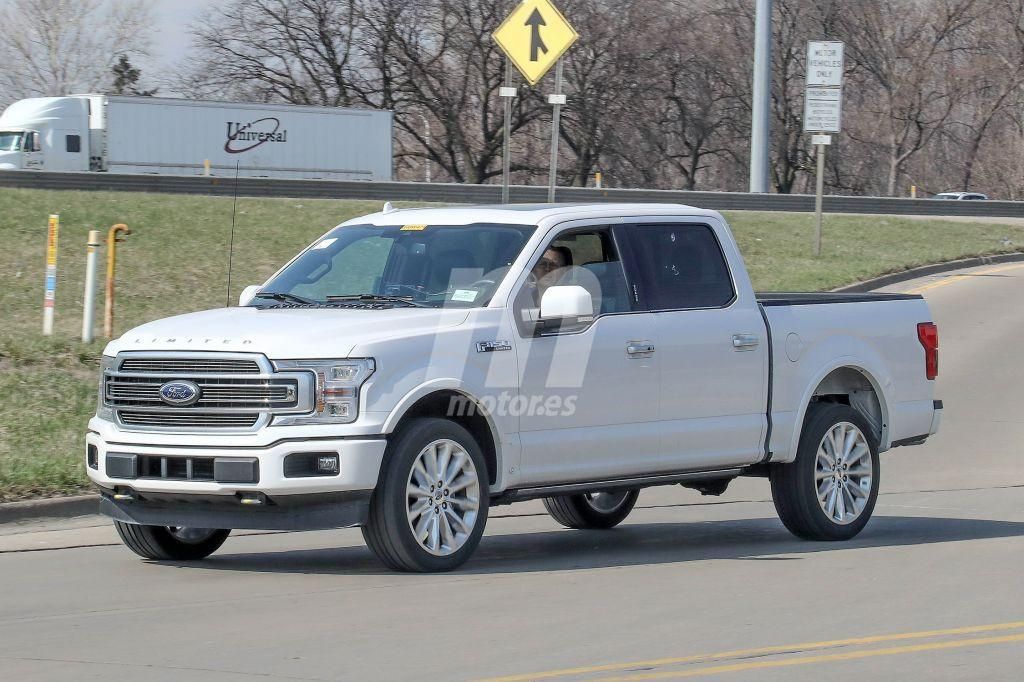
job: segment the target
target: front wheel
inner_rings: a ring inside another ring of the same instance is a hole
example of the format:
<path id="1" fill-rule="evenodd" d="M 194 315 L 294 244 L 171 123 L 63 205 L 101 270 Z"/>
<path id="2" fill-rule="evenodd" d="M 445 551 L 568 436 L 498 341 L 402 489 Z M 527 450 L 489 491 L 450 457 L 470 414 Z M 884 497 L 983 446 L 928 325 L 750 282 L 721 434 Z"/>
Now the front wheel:
<path id="1" fill-rule="evenodd" d="M 207 557 L 220 548 L 230 533 L 229 529 L 207 529 L 183 527 L 144 526 L 114 521 L 115 529 L 125 545 L 136 554 L 146 559 L 171 561 L 175 560 L 184 561 L 199 560 Z"/>
<path id="2" fill-rule="evenodd" d="M 854 537 L 865 527 L 874 509 L 879 487 L 879 466 L 878 447 L 870 426 L 861 414 L 847 405 L 830 403 L 816 403 L 809 408 L 795 462 L 771 465 L 770 476 L 773 500 L 780 518 L 787 529 L 800 538 L 815 540 L 846 540 Z"/>
<path id="3" fill-rule="evenodd" d="M 615 527 L 627 517 L 635 505 L 639 494 L 639 490 L 629 490 L 625 491 L 601 492 L 546 498 L 543 501 L 546 511 L 558 522 L 564 526 L 575 529 L 609 529 Z"/>
<path id="4" fill-rule="evenodd" d="M 388 446 L 385 469 L 371 499 L 367 522 L 362 531 L 367 545 L 384 564 L 395 570 L 421 572 L 447 571 L 458 567 L 470 557 L 481 539 L 488 515 L 489 495 L 486 463 L 479 445 L 467 430 L 454 422 L 437 418 L 420 418 L 410 422 Z"/>

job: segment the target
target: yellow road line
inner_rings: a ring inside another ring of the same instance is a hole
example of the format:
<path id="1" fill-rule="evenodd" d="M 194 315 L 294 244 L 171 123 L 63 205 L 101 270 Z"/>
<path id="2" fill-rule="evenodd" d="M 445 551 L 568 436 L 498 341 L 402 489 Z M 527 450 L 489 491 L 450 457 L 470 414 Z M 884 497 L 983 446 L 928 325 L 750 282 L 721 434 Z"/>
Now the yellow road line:
<path id="1" fill-rule="evenodd" d="M 1024 620 L 1004 623 L 935 630 L 880 635 L 815 642 L 771 646 L 714 653 L 603 665 L 571 668 L 488 679 L 483 682 L 525 682 L 571 676 L 623 671 L 640 667 L 646 668 L 687 663 L 706 662 L 715 660 L 763 655 L 793 653 L 810 650 L 816 650 L 846 646 L 854 646 L 925 638 L 973 634 L 1020 629 L 1024 629 Z"/>
<path id="2" fill-rule="evenodd" d="M 618 682 L 663 679 L 671 679 L 775 668 L 830 662 L 845 661 L 876 657 L 909 654 L 914 653 L 1017 642 L 1024 642 L 1024 634 L 929 643 L 870 650 L 848 652 L 807 657 L 790 658 L 772 661 L 758 661 L 717 666 L 681 671 L 670 671 L 604 679 L 607 681 L 614 680 Z"/>
<path id="3" fill-rule="evenodd" d="M 917 287 L 907 292 L 911 294 L 919 294 L 960 281 L 973 278 L 973 277 L 993 274 L 1016 268 L 1024 267 L 1024 263 L 1014 263 L 1012 264 L 995 267 L 967 274 L 955 275 Z"/>

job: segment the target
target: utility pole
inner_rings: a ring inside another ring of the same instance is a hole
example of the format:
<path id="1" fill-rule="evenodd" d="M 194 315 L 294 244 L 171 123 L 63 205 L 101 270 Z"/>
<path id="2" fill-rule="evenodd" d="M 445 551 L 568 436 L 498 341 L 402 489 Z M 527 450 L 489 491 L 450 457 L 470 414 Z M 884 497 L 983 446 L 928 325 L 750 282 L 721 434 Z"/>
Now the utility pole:
<path id="1" fill-rule="evenodd" d="M 753 74 L 752 115 L 752 127 L 750 157 L 750 193 L 769 193 L 770 103 L 771 99 L 772 65 L 771 49 L 772 39 L 772 0 L 756 0 L 755 43 L 755 58 Z"/>

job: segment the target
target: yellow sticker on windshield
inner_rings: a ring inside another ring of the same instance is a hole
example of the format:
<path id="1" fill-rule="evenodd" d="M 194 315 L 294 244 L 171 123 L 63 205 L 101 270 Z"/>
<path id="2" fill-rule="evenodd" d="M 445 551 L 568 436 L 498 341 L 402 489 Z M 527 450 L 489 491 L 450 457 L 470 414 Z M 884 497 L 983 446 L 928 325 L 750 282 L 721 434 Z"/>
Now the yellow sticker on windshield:
<path id="1" fill-rule="evenodd" d="M 411 224 L 409 225 L 404 225 L 401 229 L 401 231 L 422 231 L 424 230 L 429 226 L 425 225 L 421 225 Z"/>

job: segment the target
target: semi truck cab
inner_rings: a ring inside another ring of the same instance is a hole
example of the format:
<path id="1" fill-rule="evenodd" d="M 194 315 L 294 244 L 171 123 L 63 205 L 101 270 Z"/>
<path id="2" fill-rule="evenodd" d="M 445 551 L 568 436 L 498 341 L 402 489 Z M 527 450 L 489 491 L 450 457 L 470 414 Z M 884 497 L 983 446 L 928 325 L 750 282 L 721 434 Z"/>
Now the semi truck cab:
<path id="1" fill-rule="evenodd" d="M 0 115 L 0 170 L 90 171 L 90 135 L 89 116 L 90 106 L 88 98 L 72 97 L 26 99 L 14 103 Z"/>

